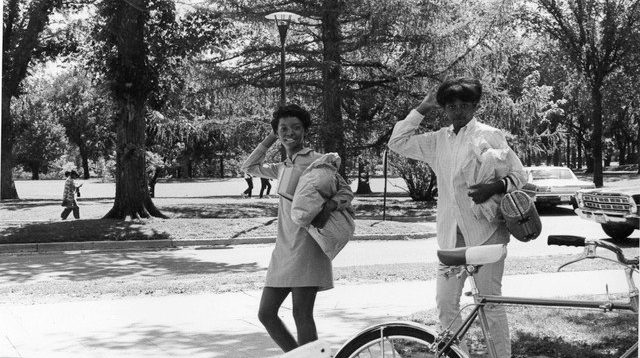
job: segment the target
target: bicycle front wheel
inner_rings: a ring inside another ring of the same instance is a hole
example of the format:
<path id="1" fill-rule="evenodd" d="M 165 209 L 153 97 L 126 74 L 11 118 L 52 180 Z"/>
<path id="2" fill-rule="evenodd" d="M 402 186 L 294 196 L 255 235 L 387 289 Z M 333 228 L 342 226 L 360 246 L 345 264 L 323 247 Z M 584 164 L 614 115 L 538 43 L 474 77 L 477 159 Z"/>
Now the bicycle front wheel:
<path id="1" fill-rule="evenodd" d="M 359 334 L 344 345 L 336 354 L 333 358 L 385 358 L 389 357 L 398 358 L 436 358 L 436 337 L 435 333 L 423 328 L 410 323 L 394 323 L 392 324 L 384 324 L 367 329 Z M 445 354 L 441 354 L 437 357 L 450 358 L 467 358 L 468 356 L 458 346 L 452 346 Z"/>

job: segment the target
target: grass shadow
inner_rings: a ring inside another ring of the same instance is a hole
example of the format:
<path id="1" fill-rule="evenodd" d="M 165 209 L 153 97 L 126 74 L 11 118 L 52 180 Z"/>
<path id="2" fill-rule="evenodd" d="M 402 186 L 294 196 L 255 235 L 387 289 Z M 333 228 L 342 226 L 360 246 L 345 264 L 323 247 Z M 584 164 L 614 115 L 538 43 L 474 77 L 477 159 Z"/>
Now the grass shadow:
<path id="1" fill-rule="evenodd" d="M 211 218 L 224 219 L 266 217 L 276 217 L 278 213 L 278 203 L 252 201 L 247 203 L 218 203 L 210 205 L 197 205 L 189 204 L 177 206 L 162 205 L 161 209 L 165 214 L 169 214 L 175 218 Z"/>
<path id="2" fill-rule="evenodd" d="M 70 219 L 69 221 L 33 222 L 23 225 L 16 224 L 5 226 L 0 234 L 0 244 L 55 242 L 113 241 L 132 240 L 150 240 L 171 239 L 170 234 L 166 232 L 160 232 L 139 222 L 96 219 L 74 220 Z"/>

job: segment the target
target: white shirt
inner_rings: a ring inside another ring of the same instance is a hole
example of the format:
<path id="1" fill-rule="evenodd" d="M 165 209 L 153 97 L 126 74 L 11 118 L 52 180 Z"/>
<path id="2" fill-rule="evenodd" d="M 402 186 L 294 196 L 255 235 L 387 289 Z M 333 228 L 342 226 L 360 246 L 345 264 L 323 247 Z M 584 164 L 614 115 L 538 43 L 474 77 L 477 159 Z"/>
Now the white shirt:
<path id="1" fill-rule="evenodd" d="M 413 109 L 406 118 L 396 124 L 388 144 L 390 149 L 406 157 L 427 162 L 437 176 L 438 195 L 437 230 L 439 247 L 443 249 L 454 248 L 456 244 L 456 227 L 459 227 L 464 237 L 466 246 L 480 246 L 499 229 L 506 229 L 503 221 L 490 222 L 484 217 L 477 218 L 472 211 L 473 201 L 468 195 L 469 187 L 462 168 L 478 151 L 477 144 L 480 137 L 494 149 L 508 149 L 508 154 L 506 158 L 508 175 L 514 182 L 507 184 L 507 192 L 523 186 L 526 182 L 526 176 L 521 162 L 509 147 L 503 134 L 500 130 L 478 122 L 474 118 L 464 127 L 460 129 L 457 135 L 453 132 L 453 126 L 446 127 L 434 132 L 414 134 L 424 117 Z M 502 243 L 507 243 L 510 237 L 506 233 Z M 495 180 L 504 179 L 496 176 Z"/>

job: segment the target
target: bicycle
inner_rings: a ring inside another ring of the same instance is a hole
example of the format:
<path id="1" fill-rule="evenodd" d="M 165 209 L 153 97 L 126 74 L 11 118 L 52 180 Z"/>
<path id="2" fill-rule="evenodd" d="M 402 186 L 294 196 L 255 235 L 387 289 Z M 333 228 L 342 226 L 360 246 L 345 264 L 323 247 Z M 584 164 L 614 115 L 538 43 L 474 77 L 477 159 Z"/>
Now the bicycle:
<path id="1" fill-rule="evenodd" d="M 620 248 L 614 244 L 600 240 L 587 240 L 583 237 L 567 235 L 549 235 L 548 245 L 559 245 L 585 247 L 581 257 L 561 265 L 557 271 L 580 260 L 598 258 L 614 262 L 623 266 L 629 288 L 629 300 L 625 302 L 614 302 L 608 297 L 607 301 L 581 300 L 547 299 L 485 295 L 479 293 L 472 275 L 483 265 L 502 260 L 506 255 L 506 245 L 492 245 L 444 250 L 438 250 L 439 261 L 448 266 L 463 266 L 468 274 L 471 292 L 466 294 L 473 296 L 474 302 L 460 309 L 459 316 L 467 307 L 473 307 L 472 311 L 462 322 L 461 327 L 454 331 L 451 330 L 451 325 L 439 333 L 428 327 L 414 322 L 397 321 L 381 323 L 365 329 L 346 342 L 335 354 L 333 358 L 398 357 L 407 358 L 430 357 L 469 358 L 468 354 L 457 345 L 462 340 L 475 320 L 479 319 L 480 325 L 490 357 L 497 358 L 492 339 L 488 331 L 488 325 L 484 310 L 485 304 L 505 304 L 525 306 L 566 307 L 602 309 L 608 311 L 618 310 L 638 313 L 638 291 L 633 280 L 633 273 L 638 271 L 638 257 L 627 259 Z M 596 254 L 596 247 L 607 249 L 615 253 L 617 260 L 610 259 Z M 637 342 L 619 358 L 637 357 L 638 345 Z"/>

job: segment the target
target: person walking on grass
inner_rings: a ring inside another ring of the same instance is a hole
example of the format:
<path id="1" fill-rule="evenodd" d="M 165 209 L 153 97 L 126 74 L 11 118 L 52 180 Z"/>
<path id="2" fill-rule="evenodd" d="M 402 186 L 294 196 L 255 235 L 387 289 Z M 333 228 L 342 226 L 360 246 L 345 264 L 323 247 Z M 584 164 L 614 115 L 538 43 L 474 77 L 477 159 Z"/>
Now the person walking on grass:
<path id="1" fill-rule="evenodd" d="M 79 188 L 83 185 L 81 184 L 76 184 L 75 181 L 79 176 L 75 170 L 65 173 L 66 178 L 64 189 L 62 206 L 66 208 L 61 212 L 61 219 L 65 220 L 72 211 L 75 219 L 80 219 L 79 211 L 79 207 L 77 204 L 75 196 L 77 195 L 80 196 Z"/>
<path id="2" fill-rule="evenodd" d="M 266 188 L 266 195 L 268 198 L 272 186 L 270 182 L 270 179 L 266 178 L 260 178 L 261 182 L 261 186 L 260 193 L 259 197 L 262 198 L 265 190 Z"/>
<path id="3" fill-rule="evenodd" d="M 245 198 L 250 198 L 252 197 L 253 183 L 253 179 L 251 175 L 247 173 L 246 172 L 244 178 L 247 183 L 247 189 L 242 193 L 242 197 Z"/>
<path id="4" fill-rule="evenodd" d="M 298 105 L 293 104 L 280 107 L 274 112 L 271 124 L 273 131 L 259 144 L 242 165 L 242 170 L 260 178 L 278 179 L 279 206 L 278 211 L 278 229 L 275 247 L 272 254 L 259 307 L 258 318 L 274 341 L 283 351 L 287 352 L 318 339 L 313 311 L 317 292 L 333 288 L 332 263 L 306 229 L 294 223 L 291 216 L 291 200 L 301 173 L 308 166 L 322 155 L 304 146 L 305 137 L 311 124 L 310 113 Z M 343 203 L 350 203 L 353 195 L 349 186 L 343 181 L 339 186 L 337 194 L 326 203 L 323 210 L 319 215 L 328 218 L 327 214 L 334 210 L 340 210 Z M 293 316 L 297 330 L 297 339 L 291 334 L 278 315 L 279 308 L 290 292 L 292 296 Z M 286 150 L 286 159 L 279 163 L 264 163 L 268 148 L 279 140 Z M 322 227 L 324 223 L 318 223 L 317 227 Z"/>
<path id="5" fill-rule="evenodd" d="M 527 182 L 521 161 L 509 147 L 502 131 L 482 123 L 474 117 L 482 92 L 482 85 L 478 80 L 470 78 L 458 78 L 446 81 L 424 98 L 420 105 L 409 113 L 406 118 L 395 125 L 387 147 L 405 157 L 427 162 L 437 176 L 438 194 L 437 211 L 437 237 L 439 248 L 448 249 L 458 247 L 508 243 L 510 235 L 503 220 L 490 220 L 476 211 L 474 205 L 481 205 L 490 199 L 494 200 L 504 193 L 521 187 Z M 441 264 L 438 270 L 436 282 L 436 304 L 441 327 L 446 328 L 455 320 L 453 329 L 459 327 L 460 321 L 458 314 L 461 293 L 466 276 L 450 274 L 452 268 Z M 511 357 L 511 347 L 506 313 L 503 307 L 492 305 L 486 307 L 490 333 L 494 340 L 499 357 Z M 479 291 L 483 294 L 501 295 L 501 289 L 504 266 L 504 259 L 496 263 L 483 265 L 475 276 Z M 502 159 L 496 161 L 495 173 L 504 171 L 504 175 L 497 175 L 489 182 L 478 183 L 476 179 L 483 153 L 488 150 L 492 153 L 503 153 Z M 425 115 L 442 108 L 451 125 L 436 131 L 419 134 L 415 133 Z"/>

